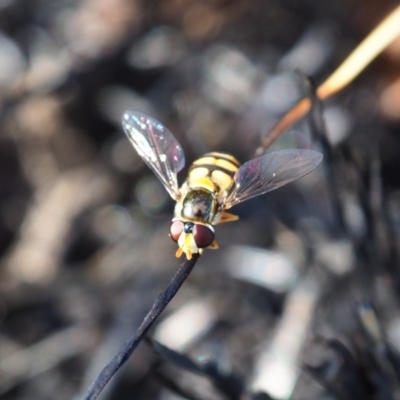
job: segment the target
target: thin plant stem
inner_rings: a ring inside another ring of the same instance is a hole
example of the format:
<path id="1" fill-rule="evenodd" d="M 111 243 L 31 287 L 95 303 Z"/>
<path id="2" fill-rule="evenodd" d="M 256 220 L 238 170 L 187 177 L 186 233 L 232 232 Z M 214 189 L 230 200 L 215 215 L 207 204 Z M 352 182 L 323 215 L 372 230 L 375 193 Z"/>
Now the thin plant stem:
<path id="1" fill-rule="evenodd" d="M 113 359 L 101 372 L 86 392 L 82 400 L 95 400 L 99 395 L 110 380 L 115 374 L 129 358 L 151 327 L 173 298 L 194 267 L 198 258 L 198 254 L 194 254 L 191 260 L 185 259 L 179 266 L 175 274 L 172 278 L 169 283 L 159 295 L 155 301 L 151 309 L 145 317 L 142 323 L 135 333 L 129 338 L 119 352 Z"/>
<path id="2" fill-rule="evenodd" d="M 328 78 L 320 85 L 316 91 L 317 96 L 320 100 L 324 100 L 343 89 L 361 73 L 371 62 L 375 58 L 390 44 L 400 35 L 400 5 L 378 25 Z M 305 115 L 311 109 L 311 103 L 309 98 L 303 98 L 278 121 L 267 134 L 259 148 L 255 151 L 255 157 L 263 154 L 268 147 L 284 132 L 297 121 Z"/>

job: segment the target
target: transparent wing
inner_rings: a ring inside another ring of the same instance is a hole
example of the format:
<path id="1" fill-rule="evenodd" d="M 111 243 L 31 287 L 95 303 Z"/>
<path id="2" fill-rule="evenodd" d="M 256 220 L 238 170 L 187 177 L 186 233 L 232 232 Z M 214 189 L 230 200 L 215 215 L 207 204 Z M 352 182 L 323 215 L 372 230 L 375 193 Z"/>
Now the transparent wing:
<path id="1" fill-rule="evenodd" d="M 185 162 L 183 150 L 178 142 L 168 129 L 155 119 L 143 113 L 136 111 L 127 111 L 123 114 L 122 123 L 123 129 L 136 150 L 150 168 L 157 176 L 161 181 L 171 196 L 175 200 L 179 197 L 179 193 L 177 179 L 177 174 L 184 166 Z"/>
<path id="2" fill-rule="evenodd" d="M 242 165 L 236 173 L 234 177 L 235 185 L 232 191 L 227 198 L 223 205 L 227 209 L 238 203 L 278 188 L 307 174 L 316 168 L 321 162 L 323 157 L 321 153 L 311 150 L 305 150 L 291 149 L 272 152 L 251 160 Z"/>

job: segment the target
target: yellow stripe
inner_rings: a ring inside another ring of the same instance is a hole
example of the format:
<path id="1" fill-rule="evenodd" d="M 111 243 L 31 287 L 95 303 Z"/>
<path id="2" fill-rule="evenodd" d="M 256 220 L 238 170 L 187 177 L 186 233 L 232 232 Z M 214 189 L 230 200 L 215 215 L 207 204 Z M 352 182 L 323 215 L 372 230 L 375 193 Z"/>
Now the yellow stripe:
<path id="1" fill-rule="evenodd" d="M 217 166 L 225 169 L 232 172 L 236 172 L 238 168 L 237 166 L 228 161 L 221 159 L 217 159 L 215 165 Z"/>
<path id="2" fill-rule="evenodd" d="M 205 165 L 203 164 L 213 165 L 215 161 L 215 159 L 214 157 L 210 157 L 206 156 L 207 157 L 202 157 L 198 159 L 193 162 L 194 165 Z"/>
<path id="3" fill-rule="evenodd" d="M 203 177 L 194 178 L 194 180 L 190 175 L 190 185 L 189 183 L 190 188 L 196 188 L 200 187 L 209 190 L 210 192 L 214 192 L 216 189 L 215 185 L 209 178 Z"/>
<path id="4" fill-rule="evenodd" d="M 228 154 L 224 153 L 214 152 L 210 152 L 212 153 L 208 153 L 204 156 L 209 156 L 221 159 L 221 158 L 231 162 L 237 166 L 239 167 L 240 165 L 239 161 L 234 157 Z"/>
<path id="5" fill-rule="evenodd" d="M 233 157 L 227 154 L 212 152 L 214 153 L 209 153 L 199 159 L 194 161 L 188 172 L 188 184 L 190 188 L 198 187 L 202 187 L 208 190 L 216 192 L 216 190 L 224 192 L 230 190 L 234 183 L 233 177 L 239 167 L 238 161 Z"/>
<path id="6" fill-rule="evenodd" d="M 219 170 L 214 170 L 216 171 L 213 171 L 211 176 L 213 181 L 217 183 L 221 191 L 226 191 L 231 188 L 234 183 L 234 181 L 231 176 Z"/>
<path id="7" fill-rule="evenodd" d="M 188 176 L 190 182 L 193 181 L 203 178 L 207 177 L 209 174 L 209 169 L 204 167 L 198 166 L 200 167 L 193 168 L 193 169 L 189 171 Z"/>
<path id="8" fill-rule="evenodd" d="M 232 172 L 236 172 L 238 168 L 238 162 L 234 158 L 229 156 L 233 160 L 228 160 L 224 158 L 219 158 L 217 155 L 218 153 L 210 153 L 193 162 L 193 165 L 199 166 L 214 165 L 225 169 L 228 171 Z M 213 154 L 217 154 L 214 158 Z"/>

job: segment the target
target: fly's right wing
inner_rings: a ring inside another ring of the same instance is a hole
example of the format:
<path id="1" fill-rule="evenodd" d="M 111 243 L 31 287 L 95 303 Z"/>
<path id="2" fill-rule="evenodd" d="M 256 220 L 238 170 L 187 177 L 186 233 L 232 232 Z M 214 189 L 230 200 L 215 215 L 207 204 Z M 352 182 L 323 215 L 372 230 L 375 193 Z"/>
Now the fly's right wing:
<path id="1" fill-rule="evenodd" d="M 145 114 L 138 111 L 127 111 L 123 114 L 122 123 L 124 131 L 138 153 L 163 184 L 166 189 L 175 201 L 180 197 L 177 179 L 177 174 L 184 166 L 185 160 L 183 151 L 179 143 L 172 134 L 165 126 L 155 119 Z"/>
<path id="2" fill-rule="evenodd" d="M 239 168 L 234 177 L 235 185 L 233 189 L 221 207 L 227 209 L 239 203 L 251 198 L 276 189 L 307 174 L 316 168 L 321 162 L 323 157 L 320 152 L 312 150 L 303 150 L 291 149 L 271 152 L 251 160 L 245 163 Z"/>

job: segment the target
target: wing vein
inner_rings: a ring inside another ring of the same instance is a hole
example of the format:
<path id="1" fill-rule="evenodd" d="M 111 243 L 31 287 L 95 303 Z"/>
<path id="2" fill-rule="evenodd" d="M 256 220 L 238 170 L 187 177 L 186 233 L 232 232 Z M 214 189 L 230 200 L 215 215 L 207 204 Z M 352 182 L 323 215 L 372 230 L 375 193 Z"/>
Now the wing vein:
<path id="1" fill-rule="evenodd" d="M 183 151 L 179 143 L 168 129 L 155 119 L 143 113 L 136 111 L 125 111 L 122 122 L 125 133 L 138 153 L 163 184 L 171 196 L 176 200 L 180 195 L 177 180 L 177 173 L 183 168 L 185 161 Z"/>

